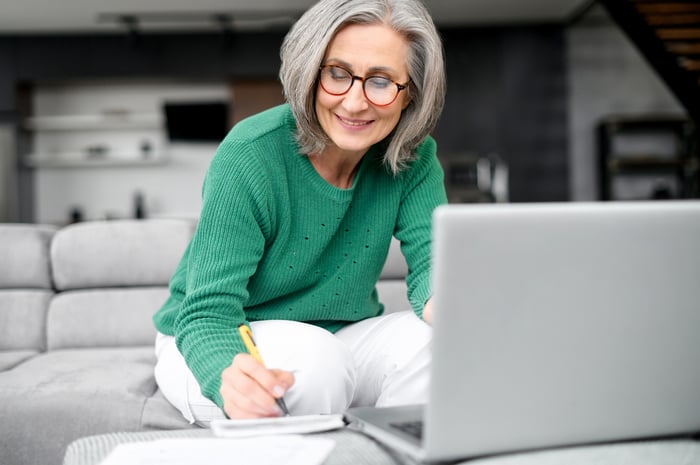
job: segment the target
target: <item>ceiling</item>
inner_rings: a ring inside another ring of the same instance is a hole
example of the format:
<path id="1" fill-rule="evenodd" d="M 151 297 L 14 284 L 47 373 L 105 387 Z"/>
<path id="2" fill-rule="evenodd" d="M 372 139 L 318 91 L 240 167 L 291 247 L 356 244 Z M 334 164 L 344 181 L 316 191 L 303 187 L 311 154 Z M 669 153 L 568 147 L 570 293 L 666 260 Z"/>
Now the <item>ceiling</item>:
<path id="1" fill-rule="evenodd" d="M 0 34 L 22 34 L 76 32 L 108 33 L 123 30 L 125 26 L 107 17 L 128 14 L 143 16 L 138 25 L 140 30 L 197 29 L 210 29 L 217 26 L 212 17 L 216 14 L 230 14 L 234 19 L 232 24 L 234 28 L 260 28 L 282 23 L 288 24 L 297 15 L 316 1 L 314 0 L 52 0 L 0 0 Z M 443 26 L 466 25 L 497 25 L 518 23 L 563 22 L 589 1 L 587 0 L 423 0 L 438 25 Z M 168 19 L 164 15 L 175 16 Z"/>

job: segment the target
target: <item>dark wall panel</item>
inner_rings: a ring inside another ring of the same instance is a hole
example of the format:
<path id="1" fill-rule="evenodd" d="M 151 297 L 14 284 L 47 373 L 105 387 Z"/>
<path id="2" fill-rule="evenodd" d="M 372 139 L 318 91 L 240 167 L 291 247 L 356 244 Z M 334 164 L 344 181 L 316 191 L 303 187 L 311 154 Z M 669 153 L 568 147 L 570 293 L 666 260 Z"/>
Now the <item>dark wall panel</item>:
<path id="1" fill-rule="evenodd" d="M 15 49 L 13 40 L 0 40 L 0 122 L 5 122 L 12 119 L 17 107 L 15 85 L 16 81 L 15 70 Z"/>
<path id="2" fill-rule="evenodd" d="M 279 50 L 283 34 L 260 33 L 234 36 L 229 40 L 215 34 L 167 35 L 146 35 L 133 37 L 121 35 L 111 36 L 83 36 L 27 37 L 16 40 L 17 53 L 16 74 L 19 79 L 31 80 L 56 79 L 135 77 L 214 78 L 248 77 L 276 75 L 279 65 Z"/>
<path id="3" fill-rule="evenodd" d="M 448 72 L 448 97 L 446 107 L 436 133 L 441 152 L 447 154 L 468 153 L 484 156 L 495 153 L 508 163 L 510 171 L 510 199 L 515 202 L 568 200 L 567 125 L 566 120 L 567 108 L 565 50 L 563 28 L 556 26 L 534 26 L 517 28 L 496 28 L 443 30 Z"/>

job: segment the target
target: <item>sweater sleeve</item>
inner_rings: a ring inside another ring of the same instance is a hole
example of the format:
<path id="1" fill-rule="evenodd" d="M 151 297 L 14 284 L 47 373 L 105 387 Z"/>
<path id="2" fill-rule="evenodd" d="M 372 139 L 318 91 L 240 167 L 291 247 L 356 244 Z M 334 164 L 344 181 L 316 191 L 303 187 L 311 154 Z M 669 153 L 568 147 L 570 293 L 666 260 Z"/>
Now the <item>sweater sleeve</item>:
<path id="1" fill-rule="evenodd" d="M 401 242 L 401 249 L 408 266 L 408 273 L 406 278 L 408 299 L 415 313 L 422 318 L 423 306 L 431 295 L 430 278 L 431 244 L 431 226 L 433 210 L 438 206 L 447 202 L 443 171 L 436 155 L 436 142 L 430 136 L 419 145 L 416 153 L 417 157 L 407 172 L 394 236 Z"/>
<path id="2" fill-rule="evenodd" d="M 248 296 L 247 285 L 263 254 L 270 223 L 266 200 L 269 194 L 266 187 L 264 171 L 255 157 L 248 153 L 248 145 L 232 140 L 225 140 L 217 151 L 204 180 L 202 208 L 198 225 L 188 250 L 186 289 L 175 324 L 175 335 L 177 347 L 200 385 L 203 394 L 222 408 L 223 403 L 219 393 L 222 371 L 231 364 L 234 355 L 245 350 L 237 331 L 238 325 L 246 321 L 244 309 Z"/>

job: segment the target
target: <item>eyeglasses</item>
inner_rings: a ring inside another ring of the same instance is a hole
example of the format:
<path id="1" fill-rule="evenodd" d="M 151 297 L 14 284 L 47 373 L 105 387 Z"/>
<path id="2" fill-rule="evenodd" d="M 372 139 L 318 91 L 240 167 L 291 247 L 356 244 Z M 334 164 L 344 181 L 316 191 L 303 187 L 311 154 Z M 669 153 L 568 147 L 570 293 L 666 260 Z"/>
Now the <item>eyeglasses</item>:
<path id="1" fill-rule="evenodd" d="M 331 95 L 338 96 L 346 94 L 352 87 L 355 80 L 361 81 L 364 95 L 369 102 L 377 106 L 387 106 L 393 103 L 396 99 L 401 91 L 407 88 L 408 83 L 404 84 L 400 84 L 386 77 L 376 75 L 364 77 L 352 75 L 350 71 L 342 67 L 334 65 L 324 65 L 320 67 L 320 77 L 319 82 L 324 91 Z"/>

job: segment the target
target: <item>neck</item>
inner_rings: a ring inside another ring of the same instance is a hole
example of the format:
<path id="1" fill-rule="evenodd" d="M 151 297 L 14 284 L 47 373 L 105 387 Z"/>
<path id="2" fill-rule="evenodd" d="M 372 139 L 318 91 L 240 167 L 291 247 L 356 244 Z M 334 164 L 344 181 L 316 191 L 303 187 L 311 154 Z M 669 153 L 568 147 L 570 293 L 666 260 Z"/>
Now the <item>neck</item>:
<path id="1" fill-rule="evenodd" d="M 326 149 L 322 154 L 309 156 L 310 162 L 320 176 L 330 184 L 338 188 L 347 189 L 351 187 L 360 163 L 365 153 L 351 156 L 342 156 Z"/>

